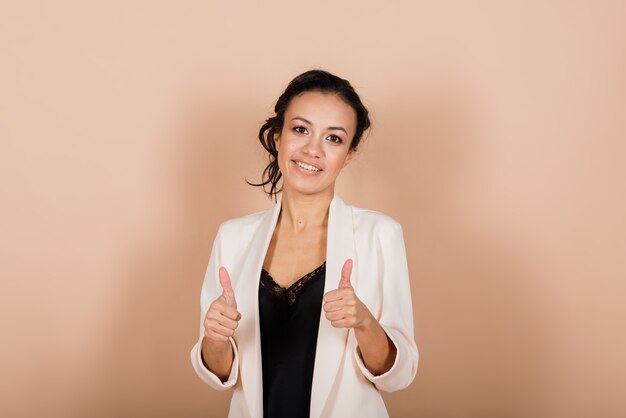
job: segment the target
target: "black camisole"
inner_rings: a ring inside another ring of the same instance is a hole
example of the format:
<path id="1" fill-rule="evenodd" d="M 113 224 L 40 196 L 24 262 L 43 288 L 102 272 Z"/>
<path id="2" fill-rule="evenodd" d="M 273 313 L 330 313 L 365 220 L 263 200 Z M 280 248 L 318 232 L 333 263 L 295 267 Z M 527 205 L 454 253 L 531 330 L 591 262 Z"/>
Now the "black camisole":
<path id="1" fill-rule="evenodd" d="M 325 278 L 325 262 L 301 278 L 286 289 L 278 285 L 266 270 L 262 269 L 258 294 L 259 304 L 263 386 L 263 418 L 292 418 L 309 417 L 312 381 Z"/>

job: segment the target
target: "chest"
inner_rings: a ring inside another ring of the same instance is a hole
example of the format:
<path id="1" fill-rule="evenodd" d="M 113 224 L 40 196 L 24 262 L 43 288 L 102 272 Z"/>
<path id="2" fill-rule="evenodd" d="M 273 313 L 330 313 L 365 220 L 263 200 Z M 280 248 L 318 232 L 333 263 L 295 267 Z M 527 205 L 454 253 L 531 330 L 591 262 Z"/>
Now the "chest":
<path id="1" fill-rule="evenodd" d="M 321 227 L 301 233 L 296 234 L 278 230 L 274 232 L 262 267 L 270 274 L 275 282 L 286 289 L 298 280 L 318 267 L 326 260 L 326 253 L 327 228 Z"/>

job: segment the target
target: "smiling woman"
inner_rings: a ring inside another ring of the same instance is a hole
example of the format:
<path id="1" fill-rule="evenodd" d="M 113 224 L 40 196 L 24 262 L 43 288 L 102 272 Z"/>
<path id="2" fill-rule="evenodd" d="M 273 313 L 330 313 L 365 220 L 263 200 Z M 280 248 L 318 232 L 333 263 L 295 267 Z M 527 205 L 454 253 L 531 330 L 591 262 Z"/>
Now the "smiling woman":
<path id="1" fill-rule="evenodd" d="M 277 162 L 284 177 L 283 184 L 288 183 L 299 192 L 308 194 L 325 190 L 332 187 L 342 168 L 347 165 L 355 154 L 348 139 L 353 137 L 355 129 L 355 113 L 352 108 L 336 95 L 314 91 L 303 93 L 293 99 L 285 114 L 285 127 L 275 138 L 278 154 Z M 314 181 L 309 177 L 315 177 Z"/>
<path id="2" fill-rule="evenodd" d="M 358 95 L 348 81 L 321 70 L 311 70 L 300 75 L 292 80 L 277 101 L 274 109 L 275 115 L 266 120 L 259 133 L 259 139 L 262 145 L 269 153 L 270 162 L 263 172 L 264 179 L 260 184 L 248 183 L 254 186 L 272 185 L 268 194 L 275 197 L 283 190 L 278 188 L 278 182 L 285 173 L 286 164 L 280 162 L 278 156 L 281 137 L 290 137 L 295 135 L 313 142 L 318 141 L 322 138 L 339 146 L 339 150 L 331 152 L 331 155 L 341 154 L 345 159 L 344 166 L 352 159 L 361 141 L 363 134 L 370 126 L 369 114 Z M 308 161 L 301 161 L 323 170 L 323 167 L 317 167 L 311 157 Z M 295 145 L 288 141 L 289 149 L 293 149 Z M 316 144 L 307 144 L 314 151 Z"/>
<path id="3" fill-rule="evenodd" d="M 260 129 L 259 138 L 271 161 L 264 171 L 262 182 L 253 186 L 271 185 L 268 195 L 276 201 L 274 208 L 222 222 L 216 236 L 201 292 L 200 337 L 190 353 L 193 367 L 202 380 L 215 389 L 222 390 L 234 387 L 229 417 L 361 417 L 388 417 L 380 391 L 397 391 L 412 383 L 417 370 L 418 352 L 414 339 L 411 295 L 403 233 L 400 224 L 385 214 L 348 205 L 335 192 L 335 182 L 341 171 L 355 156 L 364 131 L 370 127 L 368 112 L 348 81 L 321 70 L 313 70 L 296 77 L 277 101 L 274 114 Z"/>

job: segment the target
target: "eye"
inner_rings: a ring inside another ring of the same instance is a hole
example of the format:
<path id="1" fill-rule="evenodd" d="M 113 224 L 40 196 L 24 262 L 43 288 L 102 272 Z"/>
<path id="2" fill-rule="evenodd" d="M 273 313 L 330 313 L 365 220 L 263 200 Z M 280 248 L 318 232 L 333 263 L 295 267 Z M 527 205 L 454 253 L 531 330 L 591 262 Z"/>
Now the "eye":
<path id="1" fill-rule="evenodd" d="M 343 142 L 343 141 L 339 136 L 335 135 L 330 135 L 328 138 L 333 142 L 338 143 L 338 144 Z"/>
<path id="2" fill-rule="evenodd" d="M 295 131 L 301 134 L 305 134 L 307 131 L 306 127 L 302 126 L 297 126 L 292 129 Z"/>

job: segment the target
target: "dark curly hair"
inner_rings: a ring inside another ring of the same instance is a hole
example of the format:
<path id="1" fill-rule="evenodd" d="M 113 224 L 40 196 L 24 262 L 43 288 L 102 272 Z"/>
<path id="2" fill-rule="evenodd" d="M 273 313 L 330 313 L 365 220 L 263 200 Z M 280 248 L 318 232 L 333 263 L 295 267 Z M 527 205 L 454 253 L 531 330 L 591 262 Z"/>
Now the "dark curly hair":
<path id="1" fill-rule="evenodd" d="M 349 150 L 356 150 L 362 138 L 363 134 L 370 126 L 369 113 L 351 84 L 346 80 L 323 70 L 316 69 L 304 72 L 293 79 L 278 99 L 274 108 L 275 115 L 267 119 L 260 129 L 258 137 L 264 149 L 268 151 L 269 163 L 264 170 L 261 183 L 256 184 L 245 181 L 249 185 L 263 187 L 264 192 L 277 201 L 276 195 L 282 191 L 282 186 L 279 190 L 277 184 L 282 176 L 277 159 L 277 151 L 274 137 L 282 131 L 285 113 L 292 99 L 305 92 L 314 91 L 335 94 L 354 109 L 357 121 L 355 134 L 350 143 Z M 264 186 L 268 184 L 272 185 L 268 193 Z"/>

